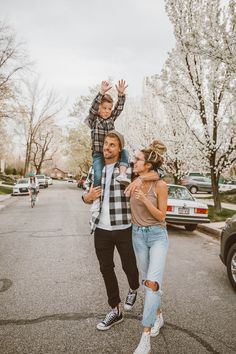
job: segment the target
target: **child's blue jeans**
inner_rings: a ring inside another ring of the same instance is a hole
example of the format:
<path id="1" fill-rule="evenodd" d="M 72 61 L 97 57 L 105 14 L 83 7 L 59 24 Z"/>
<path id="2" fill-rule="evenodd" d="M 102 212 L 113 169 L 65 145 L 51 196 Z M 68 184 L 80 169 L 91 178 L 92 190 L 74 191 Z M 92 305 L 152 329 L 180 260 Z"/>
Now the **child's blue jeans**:
<path id="1" fill-rule="evenodd" d="M 157 309 L 160 309 L 161 301 L 161 290 L 164 270 L 168 246 L 168 236 L 166 228 L 160 225 L 141 227 L 137 225 L 133 225 L 132 230 L 132 239 L 138 267 L 139 271 L 145 291 L 145 296 L 143 318 L 142 323 L 144 327 L 153 327 L 156 317 Z M 158 283 L 159 287 L 158 291 L 154 291 L 143 283 L 147 280 Z"/>
<path id="2" fill-rule="evenodd" d="M 94 152 L 92 158 L 93 156 L 93 161 L 94 177 L 94 181 L 93 186 L 96 187 L 101 185 L 102 172 L 104 165 L 104 161 L 103 154 L 98 152 Z M 120 161 L 120 166 L 124 166 L 128 167 L 129 163 L 129 154 L 127 150 L 126 149 L 122 149 L 121 152 Z"/>

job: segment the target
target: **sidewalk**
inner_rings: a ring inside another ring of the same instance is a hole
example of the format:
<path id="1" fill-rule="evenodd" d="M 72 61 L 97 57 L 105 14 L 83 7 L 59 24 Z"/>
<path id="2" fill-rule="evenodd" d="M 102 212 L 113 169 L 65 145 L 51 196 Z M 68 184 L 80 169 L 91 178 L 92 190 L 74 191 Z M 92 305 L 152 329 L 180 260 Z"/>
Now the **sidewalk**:
<path id="1" fill-rule="evenodd" d="M 236 204 L 229 203 L 225 203 L 223 202 L 222 201 L 221 206 L 226 209 L 235 210 L 236 212 Z M 210 199 L 196 198 L 194 198 L 200 202 L 202 202 L 208 205 L 212 205 L 210 206 L 214 205 L 214 201 Z"/>
<path id="2" fill-rule="evenodd" d="M 215 236 L 216 238 L 220 238 L 221 232 L 223 228 L 225 225 L 225 221 L 221 221 L 223 222 L 214 222 L 207 224 L 198 224 L 197 229 L 198 231 Z"/>
<path id="3" fill-rule="evenodd" d="M 225 221 L 221 221 L 223 222 L 214 222 L 207 224 L 199 224 L 197 228 L 199 231 L 211 234 L 218 238 L 220 237 L 221 233 L 222 230 L 225 225 Z M 227 203 L 221 203 L 221 206 L 226 209 L 233 210 L 235 210 L 235 214 L 236 212 L 236 206 L 235 204 Z M 214 205 L 214 201 L 210 199 L 196 198 L 194 198 L 208 205 Z"/>

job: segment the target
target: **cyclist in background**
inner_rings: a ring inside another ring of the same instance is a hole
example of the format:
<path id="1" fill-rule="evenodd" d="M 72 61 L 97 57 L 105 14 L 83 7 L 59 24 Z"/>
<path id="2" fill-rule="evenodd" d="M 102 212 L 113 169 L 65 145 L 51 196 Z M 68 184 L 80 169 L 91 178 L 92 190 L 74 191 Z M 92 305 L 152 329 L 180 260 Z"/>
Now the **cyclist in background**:
<path id="1" fill-rule="evenodd" d="M 37 197 L 38 200 L 39 186 L 38 180 L 34 173 L 30 173 L 29 176 L 29 182 L 28 180 L 29 186 L 29 191 L 30 199 L 31 201 L 32 193 L 36 193 Z"/>

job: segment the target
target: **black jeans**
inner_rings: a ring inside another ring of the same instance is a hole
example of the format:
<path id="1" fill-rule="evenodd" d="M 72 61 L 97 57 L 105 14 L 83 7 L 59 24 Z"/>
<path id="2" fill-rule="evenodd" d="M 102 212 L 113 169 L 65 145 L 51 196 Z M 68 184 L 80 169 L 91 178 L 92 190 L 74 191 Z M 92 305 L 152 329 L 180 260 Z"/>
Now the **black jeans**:
<path id="1" fill-rule="evenodd" d="M 104 230 L 96 228 L 94 236 L 95 248 L 97 256 L 100 266 L 100 270 L 103 276 L 105 284 L 108 297 L 108 301 L 109 305 L 113 308 L 117 306 L 121 301 L 119 293 L 119 289 L 116 275 L 114 269 L 114 249 L 116 246 L 121 259 L 122 267 L 128 279 L 129 285 L 132 290 L 136 290 L 139 286 L 139 278 L 135 255 L 132 244 L 132 231 L 131 227 L 126 229 L 113 231 Z"/>

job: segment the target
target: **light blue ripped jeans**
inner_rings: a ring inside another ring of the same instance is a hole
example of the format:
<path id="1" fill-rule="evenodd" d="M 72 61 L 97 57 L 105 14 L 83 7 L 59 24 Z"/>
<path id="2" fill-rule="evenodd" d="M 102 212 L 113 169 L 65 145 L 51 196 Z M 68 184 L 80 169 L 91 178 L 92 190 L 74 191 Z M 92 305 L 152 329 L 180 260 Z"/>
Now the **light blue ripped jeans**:
<path id="1" fill-rule="evenodd" d="M 159 287 L 159 291 L 154 291 L 143 284 L 145 292 L 144 310 L 142 323 L 144 327 L 153 327 L 156 317 L 157 309 L 160 309 L 161 297 L 161 289 L 165 264 L 168 247 L 168 234 L 166 228 L 162 226 L 151 226 L 141 227 L 133 224 L 132 229 L 132 239 L 138 267 L 141 278 L 143 283 L 147 280 L 158 283 Z"/>

